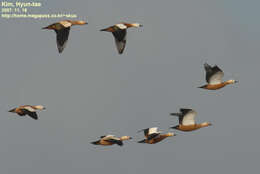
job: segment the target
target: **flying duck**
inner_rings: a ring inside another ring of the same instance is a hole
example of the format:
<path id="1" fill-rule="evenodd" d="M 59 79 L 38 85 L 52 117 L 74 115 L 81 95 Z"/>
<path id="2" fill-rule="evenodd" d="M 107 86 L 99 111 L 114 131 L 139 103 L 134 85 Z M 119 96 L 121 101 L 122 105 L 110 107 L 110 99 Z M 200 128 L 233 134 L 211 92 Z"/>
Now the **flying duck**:
<path id="1" fill-rule="evenodd" d="M 160 134 L 163 132 L 159 131 L 158 132 L 158 127 L 154 127 L 150 128 L 147 128 L 142 130 L 140 130 L 144 132 L 145 139 L 137 142 L 140 143 L 155 144 L 157 143 L 168 137 L 175 136 L 177 135 L 175 134 L 170 132 L 165 134 Z M 139 130 L 138 132 L 140 132 Z"/>
<path id="2" fill-rule="evenodd" d="M 54 23 L 46 27 L 45 27 L 41 29 L 45 29 L 54 30 L 56 33 L 56 38 L 57 46 L 59 53 L 63 53 L 62 52 L 65 47 L 68 40 L 70 29 L 71 26 L 76 25 L 83 25 L 87 24 L 87 22 L 78 20 L 79 21 L 73 20 L 63 20 L 65 21 L 60 21 L 56 23 Z"/>
<path id="3" fill-rule="evenodd" d="M 199 129 L 203 127 L 207 127 L 212 125 L 212 124 L 208 122 L 204 122 L 199 124 L 196 124 L 195 119 L 196 114 L 197 116 L 197 112 L 192 109 L 188 109 L 182 108 L 180 109 L 180 113 L 171 113 L 170 115 L 179 117 L 179 125 L 172 127 L 171 128 L 183 131 L 191 131 Z"/>
<path id="4" fill-rule="evenodd" d="M 216 90 L 222 88 L 227 85 L 237 83 L 238 81 L 232 79 L 224 82 L 223 83 L 222 79 L 224 75 L 223 71 L 216 65 L 213 67 L 212 67 L 206 63 L 205 62 L 204 66 L 206 73 L 206 80 L 208 84 L 198 87 L 201 88 L 211 90 Z"/>
<path id="5" fill-rule="evenodd" d="M 127 28 L 134 27 L 139 28 L 137 27 L 142 27 L 142 25 L 138 23 L 119 23 L 104 29 L 99 30 L 102 31 L 112 32 L 112 33 L 114 37 L 116 46 L 119 54 L 122 54 L 124 50 L 126 43 Z"/>
<path id="6" fill-rule="evenodd" d="M 29 105 L 22 105 L 24 106 L 20 106 L 16 108 L 9 110 L 9 112 L 16 113 L 20 116 L 24 116 L 27 115 L 36 120 L 38 119 L 38 117 L 36 111 L 38 110 L 42 110 L 47 109 L 44 106 L 40 105 L 33 105 L 35 106 Z"/>
<path id="7" fill-rule="evenodd" d="M 116 144 L 120 146 L 123 146 L 123 141 L 126 140 L 132 139 L 132 137 L 128 136 L 123 136 L 119 138 L 118 138 L 113 135 L 103 135 L 105 136 L 101 136 L 99 140 L 92 142 L 91 143 L 91 144 L 98 145 L 108 146 L 111 145 Z"/>

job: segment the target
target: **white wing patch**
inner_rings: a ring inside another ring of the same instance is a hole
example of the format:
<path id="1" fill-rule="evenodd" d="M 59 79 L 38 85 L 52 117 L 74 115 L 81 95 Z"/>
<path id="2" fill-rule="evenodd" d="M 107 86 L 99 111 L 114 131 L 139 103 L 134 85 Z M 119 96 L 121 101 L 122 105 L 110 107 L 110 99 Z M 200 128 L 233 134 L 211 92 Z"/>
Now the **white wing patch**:
<path id="1" fill-rule="evenodd" d="M 196 112 L 192 110 L 193 111 L 190 111 L 184 116 L 182 121 L 182 125 L 188 126 L 189 125 L 194 125 L 195 123 L 195 116 L 198 114 Z"/>
<path id="2" fill-rule="evenodd" d="M 36 110 L 29 106 L 26 106 L 23 108 L 31 112 L 36 112 Z"/>
<path id="3" fill-rule="evenodd" d="M 113 139 L 116 140 L 121 140 L 113 135 L 107 135 L 103 138 L 101 139 L 106 140 Z"/>
<path id="4" fill-rule="evenodd" d="M 70 22 L 66 21 L 60 21 L 59 23 L 65 27 L 66 28 L 73 26 L 72 25 Z"/>
<path id="5" fill-rule="evenodd" d="M 119 24 L 114 25 L 121 29 L 127 29 L 127 26 L 121 23 Z"/>
<path id="6" fill-rule="evenodd" d="M 222 79 L 224 75 L 224 73 L 220 71 L 212 75 L 209 79 L 209 84 L 214 85 L 222 83 Z"/>
<path id="7" fill-rule="evenodd" d="M 160 133 L 158 131 L 158 127 L 152 127 L 154 128 L 149 128 L 148 135 L 155 133 Z"/>

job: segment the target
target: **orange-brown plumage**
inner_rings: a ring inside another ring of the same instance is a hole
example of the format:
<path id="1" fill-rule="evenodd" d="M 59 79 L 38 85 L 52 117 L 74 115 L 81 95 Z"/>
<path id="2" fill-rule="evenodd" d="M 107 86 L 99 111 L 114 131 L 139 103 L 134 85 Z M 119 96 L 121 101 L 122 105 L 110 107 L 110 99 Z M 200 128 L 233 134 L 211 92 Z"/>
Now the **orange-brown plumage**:
<path id="1" fill-rule="evenodd" d="M 9 112 L 16 113 L 20 116 L 24 116 L 27 115 L 36 120 L 38 119 L 38 117 L 36 111 L 39 110 L 43 110 L 46 108 L 41 105 L 22 105 L 24 106 L 20 106 L 16 108 L 9 110 Z"/>
<path id="2" fill-rule="evenodd" d="M 157 130 L 159 129 L 156 127 L 151 127 L 153 128 L 149 128 L 141 130 L 142 131 L 144 132 L 145 139 L 137 142 L 140 143 L 155 144 L 163 140 L 168 137 L 175 136 L 175 134 L 170 132 L 165 134 L 161 134 L 161 132 Z M 138 132 L 140 132 L 139 130 Z"/>
<path id="3" fill-rule="evenodd" d="M 183 131 L 193 131 L 201 128 L 210 126 L 212 124 L 208 122 L 205 122 L 198 124 L 195 122 L 195 117 L 197 114 L 197 112 L 192 109 L 181 108 L 180 111 L 180 113 L 172 113 L 169 115 L 176 116 L 179 118 L 179 125 L 172 127 L 171 128 Z"/>
<path id="4" fill-rule="evenodd" d="M 62 52 L 64 49 L 68 40 L 70 29 L 71 26 L 76 25 L 83 25 L 87 24 L 87 22 L 78 20 L 65 20 L 54 23 L 46 27 L 45 27 L 41 29 L 45 29 L 54 30 L 56 33 L 56 38 L 57 46 L 59 53 L 63 53 Z"/>
<path id="5" fill-rule="evenodd" d="M 111 32 L 113 34 L 115 41 L 117 49 L 119 54 L 122 54 L 125 48 L 126 42 L 127 29 L 131 27 L 139 27 L 143 26 L 138 23 L 131 23 L 133 24 L 127 23 L 119 23 L 114 25 L 100 30 L 100 31 L 104 31 Z"/>
<path id="6" fill-rule="evenodd" d="M 106 136 L 101 136 L 99 140 L 92 142 L 90 143 L 96 145 L 109 146 L 115 144 L 120 145 L 118 146 L 123 146 L 123 141 L 131 139 L 133 139 L 129 136 L 123 136 L 119 138 L 118 138 L 113 135 L 104 135 Z"/>
<path id="7" fill-rule="evenodd" d="M 223 83 L 222 79 L 224 75 L 224 72 L 216 65 L 213 67 L 205 63 L 204 66 L 204 68 L 206 72 L 206 78 L 207 84 L 199 87 L 200 88 L 211 90 L 217 90 L 222 88 L 226 86 L 227 85 L 237 83 L 237 81 L 233 80 L 224 81 Z"/>

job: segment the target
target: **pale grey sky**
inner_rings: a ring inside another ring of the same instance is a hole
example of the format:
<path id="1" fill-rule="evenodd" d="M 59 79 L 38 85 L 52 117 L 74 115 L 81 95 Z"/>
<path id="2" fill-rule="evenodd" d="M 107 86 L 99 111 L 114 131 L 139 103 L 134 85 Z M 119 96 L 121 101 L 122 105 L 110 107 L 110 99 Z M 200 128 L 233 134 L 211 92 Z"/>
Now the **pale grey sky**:
<path id="1" fill-rule="evenodd" d="M 260 42 L 259 1 L 227 0 L 130 0 L 76 0 L 50 1 L 44 0 L 42 8 L 37 9 L 42 13 L 61 12 L 78 13 L 78 19 L 87 20 L 89 24 L 85 26 L 76 26 L 71 29 L 68 44 L 61 55 L 57 51 L 54 31 L 43 31 L 41 28 L 62 19 L 45 19 L 41 20 L 25 19 L 1 19 L 0 46 L 1 53 L 0 74 L 0 171 L 4 174 L 64 174 L 71 173 L 80 174 L 85 173 L 98 174 L 102 173 L 125 174 L 171 173 L 186 174 L 191 172 L 197 174 L 218 173 L 255 173 L 259 170 L 260 150 L 260 118 L 258 114 L 260 81 L 258 76 L 260 72 L 259 68 Z M 211 127 L 188 133 L 167 129 L 177 123 L 177 119 L 169 116 L 169 112 L 176 112 L 181 107 L 190 107 L 198 111 L 197 122 L 209 121 L 213 123 Z M 205 83 L 204 61 L 212 65 L 216 64 L 225 72 L 224 81 L 232 78 L 239 80 L 238 84 L 228 86 L 218 91 L 208 91 L 196 88 Z M 122 21 L 142 23 L 145 27 L 137 29 L 129 29 L 126 48 L 122 56 L 117 53 L 112 34 L 98 31 L 103 28 Z M 139 129 L 156 126 L 163 130 L 176 132 L 178 136 L 169 138 L 158 144 L 150 145 L 135 143 L 143 138 L 143 133 L 136 134 Z M 38 121 L 28 118 L 21 118 L 6 111 L 21 104 L 43 104 L 48 110 L 40 112 Z M 108 133 L 119 136 L 124 135 L 134 136 L 133 140 L 126 142 L 124 146 L 98 147 L 89 143 Z"/>

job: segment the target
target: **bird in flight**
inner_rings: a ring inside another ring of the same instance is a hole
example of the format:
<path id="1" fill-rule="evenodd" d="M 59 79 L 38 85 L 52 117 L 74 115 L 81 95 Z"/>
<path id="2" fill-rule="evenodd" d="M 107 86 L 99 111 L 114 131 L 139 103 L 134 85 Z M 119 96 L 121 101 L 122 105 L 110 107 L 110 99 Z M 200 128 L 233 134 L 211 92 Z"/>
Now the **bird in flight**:
<path id="1" fill-rule="evenodd" d="M 206 80 L 208 84 L 198 87 L 201 88 L 211 90 L 217 90 L 224 87 L 225 86 L 231 84 L 237 83 L 239 81 L 233 80 L 234 79 L 228 80 L 223 82 L 222 79 L 224 75 L 224 72 L 216 65 L 213 67 L 205 63 L 204 66 L 206 73 Z"/>
<path id="2" fill-rule="evenodd" d="M 116 46 L 119 54 L 122 54 L 124 50 L 126 43 L 127 28 L 136 27 L 136 28 L 141 27 L 142 27 L 142 25 L 138 23 L 119 23 L 104 29 L 99 30 L 102 31 L 112 32 L 112 33 L 114 37 Z"/>
<path id="3" fill-rule="evenodd" d="M 63 53 L 62 52 L 64 49 L 68 40 L 70 29 L 71 26 L 76 25 L 83 25 L 87 24 L 87 22 L 78 20 L 65 20 L 54 23 L 46 27 L 45 27 L 41 29 L 45 29 L 54 30 L 56 33 L 56 38 L 57 46 L 59 53 Z"/>
<path id="4" fill-rule="evenodd" d="M 20 106 L 16 108 L 9 110 L 9 112 L 16 113 L 20 116 L 24 116 L 27 115 L 36 120 L 38 119 L 38 117 L 36 111 L 39 110 L 45 110 L 46 108 L 44 106 L 40 105 L 33 105 L 35 106 L 29 105 L 22 105 L 24 106 Z"/>
<path id="5" fill-rule="evenodd" d="M 176 129 L 182 131 L 193 131 L 199 129 L 203 127 L 207 127 L 212 125 L 212 124 L 208 122 L 204 122 L 199 124 L 196 124 L 195 119 L 196 114 L 197 116 L 197 112 L 195 110 L 191 109 L 181 108 L 180 111 L 180 113 L 172 113 L 169 115 L 176 116 L 179 118 L 179 125 L 170 128 Z"/>
<path id="6" fill-rule="evenodd" d="M 144 133 L 145 139 L 144 139 L 140 141 L 137 142 L 140 143 L 155 144 L 163 140 L 168 137 L 175 136 L 177 135 L 175 134 L 170 132 L 165 134 L 160 134 L 163 132 L 159 131 L 158 132 L 158 127 L 154 127 L 150 128 L 147 128 L 140 131 L 137 132 L 139 132 L 143 131 Z"/>
<path id="7" fill-rule="evenodd" d="M 115 135 L 103 135 L 105 136 L 101 136 L 99 140 L 92 142 L 91 143 L 91 144 L 98 145 L 108 146 L 111 145 L 116 144 L 120 146 L 123 146 L 123 141 L 132 139 L 132 137 L 128 136 L 123 136 L 119 138 L 114 136 Z"/>

